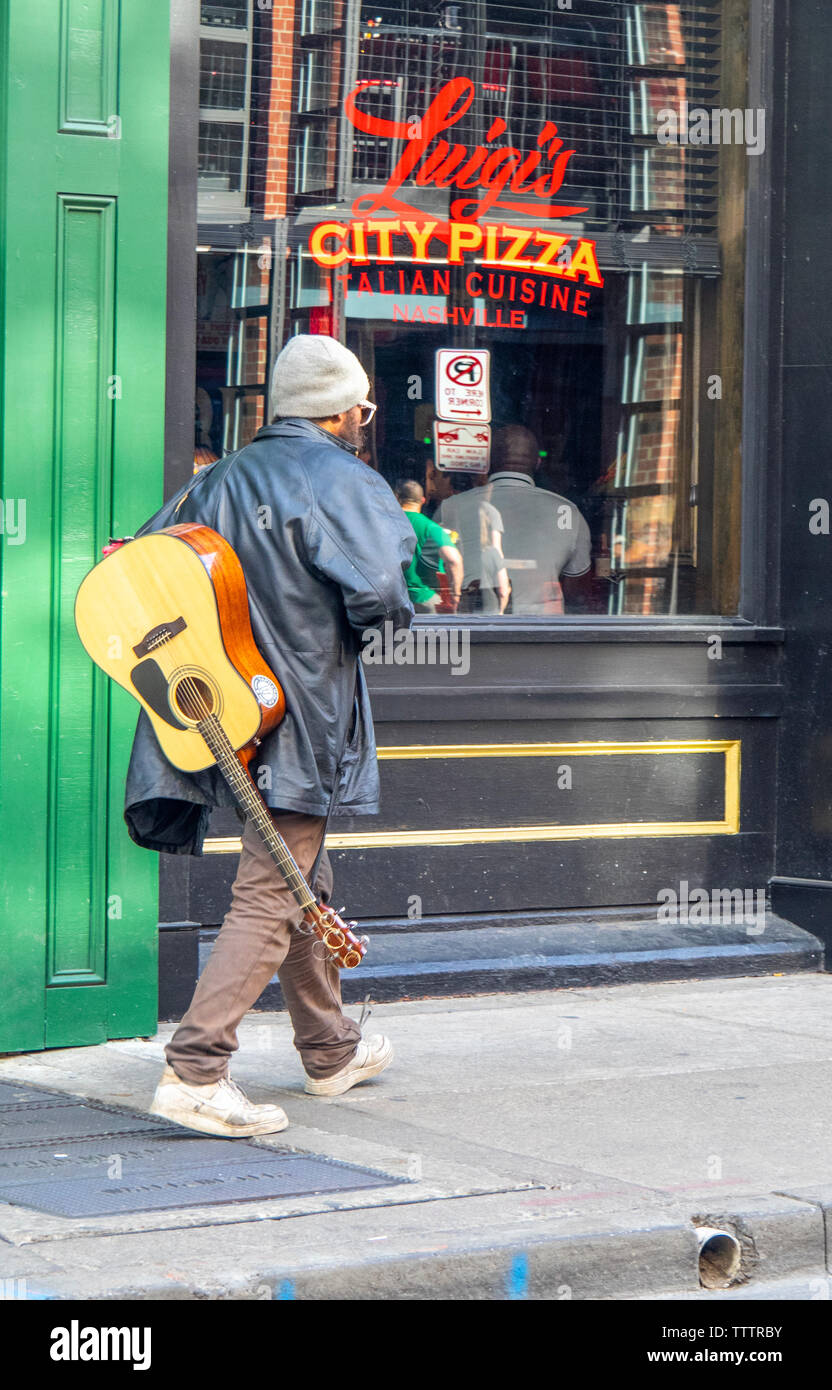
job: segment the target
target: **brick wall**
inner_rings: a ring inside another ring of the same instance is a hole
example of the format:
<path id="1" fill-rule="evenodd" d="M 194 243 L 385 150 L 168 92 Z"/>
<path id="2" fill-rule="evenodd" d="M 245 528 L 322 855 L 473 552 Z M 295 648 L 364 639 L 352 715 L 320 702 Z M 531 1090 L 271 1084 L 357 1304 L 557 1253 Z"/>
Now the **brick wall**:
<path id="1" fill-rule="evenodd" d="M 272 21 L 273 25 L 271 87 L 268 114 L 268 127 L 264 214 L 267 219 L 284 216 L 287 211 L 289 176 L 289 143 L 293 88 L 293 56 L 295 37 L 295 8 L 293 0 L 273 0 Z"/>

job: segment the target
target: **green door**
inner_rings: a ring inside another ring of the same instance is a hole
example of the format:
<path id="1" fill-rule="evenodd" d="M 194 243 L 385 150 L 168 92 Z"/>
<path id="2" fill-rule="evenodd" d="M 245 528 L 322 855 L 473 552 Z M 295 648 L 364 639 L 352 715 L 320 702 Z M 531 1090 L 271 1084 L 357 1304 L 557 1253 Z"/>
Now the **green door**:
<path id="1" fill-rule="evenodd" d="M 73 629 L 73 602 L 78 585 L 109 535 L 127 534 L 157 506 L 162 496 L 169 56 L 169 9 L 164 0 L 5 0 L 0 9 L 0 149 L 3 159 L 0 193 L 0 384 L 2 413 L 0 661 L 0 829 L 3 992 L 0 1004 L 0 1052 L 82 1044 L 156 1031 L 157 860 L 130 843 L 121 816 L 124 776 L 137 711 L 133 702 L 92 667 Z"/>

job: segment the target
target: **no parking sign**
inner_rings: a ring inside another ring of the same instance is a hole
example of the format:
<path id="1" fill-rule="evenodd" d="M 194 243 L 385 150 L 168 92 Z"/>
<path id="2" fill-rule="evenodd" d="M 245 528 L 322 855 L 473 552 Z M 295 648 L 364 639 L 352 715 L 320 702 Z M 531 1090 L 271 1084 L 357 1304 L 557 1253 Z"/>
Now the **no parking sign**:
<path id="1" fill-rule="evenodd" d="M 491 418 L 490 389 L 490 350 L 438 349 L 436 353 L 436 414 L 441 419 L 451 421 L 468 421 L 472 423 L 488 423 Z"/>

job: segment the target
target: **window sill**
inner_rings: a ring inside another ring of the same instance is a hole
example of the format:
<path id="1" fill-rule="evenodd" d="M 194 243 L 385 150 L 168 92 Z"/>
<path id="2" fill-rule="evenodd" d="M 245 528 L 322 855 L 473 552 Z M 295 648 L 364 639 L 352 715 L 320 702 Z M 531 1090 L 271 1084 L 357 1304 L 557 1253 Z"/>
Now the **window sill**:
<path id="1" fill-rule="evenodd" d="M 496 619 L 479 615 L 458 614 L 438 615 L 416 614 L 413 628 L 451 628 L 469 630 L 471 643 L 561 642 L 568 643 L 602 641 L 616 644 L 637 642 L 653 644 L 700 642 L 717 635 L 724 643 L 765 643 L 782 644 L 785 640 L 785 629 L 771 625 L 757 625 L 741 619 L 703 616 L 682 617 L 626 618 L 609 615 L 567 615 L 561 618 L 507 617 Z"/>

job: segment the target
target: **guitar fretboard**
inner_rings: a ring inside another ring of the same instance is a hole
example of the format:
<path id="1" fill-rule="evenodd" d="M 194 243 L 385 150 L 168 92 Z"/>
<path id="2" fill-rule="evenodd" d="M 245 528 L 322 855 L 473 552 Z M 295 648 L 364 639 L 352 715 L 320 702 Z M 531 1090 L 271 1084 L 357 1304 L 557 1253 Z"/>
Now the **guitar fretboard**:
<path id="1" fill-rule="evenodd" d="M 316 901 L 306 881 L 285 842 L 276 830 L 265 804 L 248 771 L 242 764 L 215 715 L 210 715 L 197 724 L 197 728 L 216 760 L 218 766 L 244 814 L 251 818 L 297 902 L 304 909 L 316 907 Z"/>

